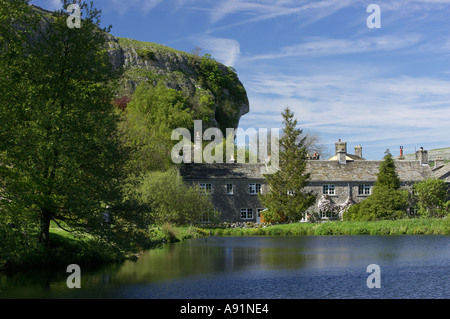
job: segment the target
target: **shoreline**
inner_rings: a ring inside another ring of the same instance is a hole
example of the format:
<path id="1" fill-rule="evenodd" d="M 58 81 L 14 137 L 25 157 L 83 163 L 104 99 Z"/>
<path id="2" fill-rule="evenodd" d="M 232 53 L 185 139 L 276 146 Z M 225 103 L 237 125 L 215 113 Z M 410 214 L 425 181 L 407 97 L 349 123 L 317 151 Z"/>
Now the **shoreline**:
<path id="1" fill-rule="evenodd" d="M 392 221 L 388 220 L 378 221 L 331 221 L 319 223 L 291 223 L 271 225 L 255 224 L 250 227 L 231 227 L 217 226 L 206 227 L 206 225 L 190 226 L 173 226 L 168 224 L 156 226 L 150 230 L 153 234 L 149 239 L 149 247 L 133 254 L 110 250 L 99 253 L 98 246 L 93 243 L 84 239 L 65 238 L 62 231 L 53 229 L 53 238 L 57 238 L 56 242 L 59 249 L 58 253 L 51 253 L 40 256 L 36 255 L 21 258 L 22 263 L 12 263 L 0 269 L 0 273 L 7 273 L 67 264 L 77 263 L 97 267 L 105 265 L 124 262 L 130 260 L 135 262 L 144 251 L 157 249 L 167 244 L 180 242 L 194 238 L 206 238 L 210 236 L 223 237 L 256 236 L 332 236 L 365 235 L 391 236 L 396 235 L 433 235 L 446 236 L 450 235 L 450 218 L 443 219 L 405 219 Z"/>
<path id="2" fill-rule="evenodd" d="M 443 219 L 411 219 L 372 221 L 331 221 L 319 223 L 292 223 L 272 225 L 255 225 L 252 227 L 238 227 L 234 228 L 214 227 L 198 227 L 216 236 L 285 236 L 312 235 L 316 236 L 341 235 L 450 235 L 450 220 L 447 218 Z"/>

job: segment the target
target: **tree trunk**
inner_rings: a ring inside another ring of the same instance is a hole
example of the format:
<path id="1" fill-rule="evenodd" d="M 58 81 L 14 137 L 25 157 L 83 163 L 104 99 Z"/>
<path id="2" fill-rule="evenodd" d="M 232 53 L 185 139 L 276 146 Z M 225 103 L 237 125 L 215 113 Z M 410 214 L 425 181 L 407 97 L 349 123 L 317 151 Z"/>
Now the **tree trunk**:
<path id="1" fill-rule="evenodd" d="M 42 211 L 40 223 L 40 239 L 39 237 L 40 242 L 46 245 L 47 246 L 49 246 L 50 242 L 49 230 L 50 226 L 51 214 L 50 210 L 46 209 L 42 209 Z"/>

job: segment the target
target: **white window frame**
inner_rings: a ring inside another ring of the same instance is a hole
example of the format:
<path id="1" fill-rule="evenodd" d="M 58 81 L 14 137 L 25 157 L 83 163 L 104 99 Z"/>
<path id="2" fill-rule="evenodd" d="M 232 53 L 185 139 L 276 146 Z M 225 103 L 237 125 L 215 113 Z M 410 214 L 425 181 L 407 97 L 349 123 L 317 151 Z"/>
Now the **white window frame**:
<path id="1" fill-rule="evenodd" d="M 210 183 L 200 183 L 199 186 L 201 195 L 202 194 L 211 194 L 212 192 L 212 184 Z"/>
<path id="2" fill-rule="evenodd" d="M 199 219 L 199 223 L 206 224 L 211 223 L 211 218 L 216 218 L 218 212 L 215 208 L 214 211 L 212 211 L 202 212 Z"/>
<path id="3" fill-rule="evenodd" d="M 331 211 L 320 211 L 320 219 L 324 219 L 337 218 L 337 214 Z"/>
<path id="4" fill-rule="evenodd" d="M 199 222 L 202 223 L 208 223 L 210 222 L 209 217 L 209 213 L 207 212 L 205 212 L 201 214 Z"/>
<path id="5" fill-rule="evenodd" d="M 230 183 L 227 183 L 225 186 L 226 195 L 233 195 L 234 193 L 234 185 Z M 229 186 L 231 186 L 231 189 L 229 189 Z"/>
<path id="6" fill-rule="evenodd" d="M 371 194 L 371 186 L 368 184 L 362 184 L 358 185 L 358 195 L 362 196 L 366 196 Z"/>
<path id="7" fill-rule="evenodd" d="M 262 187 L 261 183 L 249 183 L 249 194 L 254 195 L 255 195 L 262 192 Z"/>
<path id="8" fill-rule="evenodd" d="M 254 217 L 253 212 L 253 208 L 241 208 L 240 213 L 240 217 L 242 220 L 246 220 L 253 219 Z"/>
<path id="9" fill-rule="evenodd" d="M 334 184 L 324 184 L 323 187 L 323 194 L 326 195 L 336 195 L 336 191 L 335 186 Z"/>

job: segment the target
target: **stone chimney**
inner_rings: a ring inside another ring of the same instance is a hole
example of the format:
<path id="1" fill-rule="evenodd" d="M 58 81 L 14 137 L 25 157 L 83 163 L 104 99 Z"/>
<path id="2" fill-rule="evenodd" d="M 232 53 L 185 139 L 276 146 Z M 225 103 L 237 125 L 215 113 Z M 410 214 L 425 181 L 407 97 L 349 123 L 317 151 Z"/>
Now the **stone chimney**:
<path id="1" fill-rule="evenodd" d="M 416 160 L 418 160 L 419 161 L 421 165 L 427 165 L 429 164 L 428 159 L 428 151 L 424 150 L 422 146 L 416 153 Z"/>
<path id="2" fill-rule="evenodd" d="M 444 159 L 443 161 L 442 157 L 437 157 L 435 160 L 435 168 L 436 168 L 440 167 L 444 165 Z"/>
<path id="3" fill-rule="evenodd" d="M 356 147 L 355 145 L 355 155 L 361 157 L 362 159 L 362 147 L 361 145 L 357 145 Z"/>
<path id="4" fill-rule="evenodd" d="M 346 164 L 347 145 L 347 143 L 345 142 L 341 142 L 341 139 L 339 139 L 339 141 L 335 143 L 335 152 L 339 163 L 342 164 Z"/>
<path id="5" fill-rule="evenodd" d="M 403 146 L 400 146 L 400 154 L 398 158 L 400 160 L 404 160 L 405 158 L 403 152 Z"/>

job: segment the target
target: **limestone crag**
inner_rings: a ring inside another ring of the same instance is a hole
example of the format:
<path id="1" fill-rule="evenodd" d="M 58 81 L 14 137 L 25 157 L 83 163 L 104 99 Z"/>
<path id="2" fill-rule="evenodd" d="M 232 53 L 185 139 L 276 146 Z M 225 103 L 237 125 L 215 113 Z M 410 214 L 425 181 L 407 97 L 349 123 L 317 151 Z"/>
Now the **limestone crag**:
<path id="1" fill-rule="evenodd" d="M 212 86 L 208 76 L 202 66 L 202 57 L 180 51 L 158 44 L 123 38 L 117 38 L 108 34 L 109 42 L 108 52 L 114 69 L 125 68 L 118 94 L 120 96 L 132 96 L 138 85 L 144 81 L 149 81 L 155 85 L 161 81 L 168 87 L 183 92 L 183 95 L 191 101 L 194 107 L 201 107 L 205 100 L 210 101 L 212 114 L 210 121 L 205 123 L 204 130 L 208 127 L 219 127 L 225 132 L 226 127 L 237 128 L 241 116 L 249 112 L 249 103 L 245 89 L 239 80 L 234 70 L 218 62 L 211 60 L 217 67 L 219 76 L 228 80 L 218 85 Z"/>

